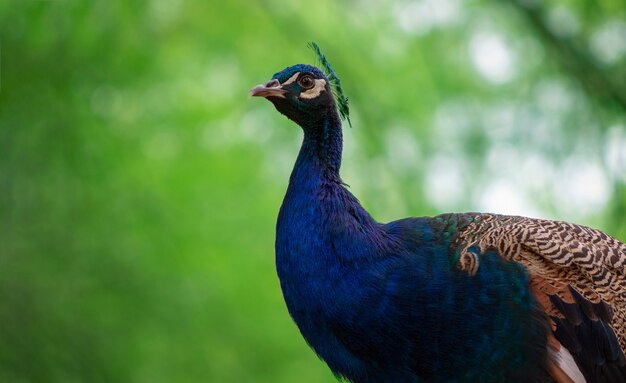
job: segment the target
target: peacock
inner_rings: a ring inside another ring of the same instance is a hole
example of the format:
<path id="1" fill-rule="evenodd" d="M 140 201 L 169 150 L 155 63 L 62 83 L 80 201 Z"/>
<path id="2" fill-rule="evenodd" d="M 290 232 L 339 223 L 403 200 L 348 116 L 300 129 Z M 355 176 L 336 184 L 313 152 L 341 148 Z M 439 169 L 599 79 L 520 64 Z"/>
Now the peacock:
<path id="1" fill-rule="evenodd" d="M 487 382 L 626 382 L 626 244 L 596 229 L 564 222 L 484 213 L 452 213 L 429 217 L 410 217 L 387 223 L 377 222 L 355 199 L 340 176 L 342 156 L 342 119 L 350 124 L 348 103 L 338 77 L 317 45 L 311 42 L 322 68 L 304 64 L 293 65 L 273 75 L 270 81 L 251 89 L 250 94 L 268 99 L 278 111 L 303 129 L 304 136 L 277 219 L 275 249 L 277 272 L 287 309 L 306 341 L 339 379 L 355 383 Z"/>

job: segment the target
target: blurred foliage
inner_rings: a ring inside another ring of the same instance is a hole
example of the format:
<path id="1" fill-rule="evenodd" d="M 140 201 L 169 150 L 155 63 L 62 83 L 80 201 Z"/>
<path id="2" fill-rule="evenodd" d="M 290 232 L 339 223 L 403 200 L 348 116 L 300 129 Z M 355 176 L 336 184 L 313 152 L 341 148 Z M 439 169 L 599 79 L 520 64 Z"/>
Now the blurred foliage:
<path id="1" fill-rule="evenodd" d="M 404 216 L 468 210 L 486 210 L 564 219 L 599 227 L 624 240 L 626 236 L 626 121 L 623 99 L 626 86 L 626 8 L 622 0 L 556 0 L 540 6 L 533 1 L 429 0 L 395 2 L 367 0 L 302 2 L 273 0 L 253 1 L 11 1 L 0 3 L 1 47 L 0 156 L 0 382 L 331 382 L 334 378 L 306 346 L 285 310 L 272 260 L 275 218 L 302 133 L 266 102 L 246 97 L 249 88 L 289 65 L 315 59 L 304 43 L 317 40 L 336 70 L 351 101 L 353 129 L 347 129 L 343 177 L 369 210 L 383 222 Z"/>

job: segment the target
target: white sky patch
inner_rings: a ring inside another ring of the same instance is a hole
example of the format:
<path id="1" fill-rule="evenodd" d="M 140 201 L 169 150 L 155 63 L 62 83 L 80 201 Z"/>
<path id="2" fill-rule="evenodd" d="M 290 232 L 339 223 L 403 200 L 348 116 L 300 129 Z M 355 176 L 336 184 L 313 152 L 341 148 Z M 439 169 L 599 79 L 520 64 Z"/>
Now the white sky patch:
<path id="1" fill-rule="evenodd" d="M 480 32 L 473 35 L 470 41 L 469 48 L 471 60 L 478 73 L 487 80 L 493 83 L 503 83 L 509 81 L 515 76 L 516 72 L 514 66 L 514 56 L 508 45 L 500 35 L 493 33 Z"/>
<path id="2" fill-rule="evenodd" d="M 548 16 L 548 23 L 551 30 L 556 34 L 563 37 L 566 37 L 574 35 L 580 30 L 580 24 L 575 15 L 567 6 L 560 5 L 550 9 Z"/>
<path id="3" fill-rule="evenodd" d="M 419 146 L 411 130 L 405 127 L 395 127 L 390 129 L 386 134 L 386 152 L 389 158 L 391 166 L 394 170 L 399 170 L 407 174 L 410 174 L 414 172 L 419 164 L 420 158 Z"/>
<path id="4" fill-rule="evenodd" d="M 575 101 L 572 95 L 573 91 L 567 88 L 563 82 L 559 80 L 543 80 L 534 88 L 534 97 L 537 101 L 536 104 L 548 113 L 565 113 L 572 109 Z"/>
<path id="5" fill-rule="evenodd" d="M 600 209 L 607 203 L 611 195 L 610 184 L 608 178 L 600 164 L 584 157 L 574 156 L 567 160 L 557 172 L 553 185 L 554 200 L 557 205 L 562 211 L 571 212 L 581 217 L 583 217 Z"/>
<path id="6" fill-rule="evenodd" d="M 626 22 L 619 20 L 621 21 L 611 21 L 604 24 L 590 37 L 590 47 L 595 56 L 603 62 L 607 64 L 612 64 L 622 59 L 626 54 Z"/>
<path id="7" fill-rule="evenodd" d="M 473 118 L 477 115 L 471 111 L 471 105 L 461 100 L 452 100 L 444 102 L 438 106 L 433 118 L 434 132 L 434 141 L 437 142 L 441 150 L 456 151 L 462 151 L 464 146 L 464 140 L 472 131 Z"/>
<path id="8" fill-rule="evenodd" d="M 519 164 L 520 153 L 517 149 L 509 144 L 499 142 L 490 147 L 486 155 L 487 166 L 491 173 L 497 174 L 508 175 L 509 179 L 513 178 L 516 174 L 515 170 Z"/>
<path id="9" fill-rule="evenodd" d="M 425 167 L 426 171 L 424 185 L 424 191 L 427 199 L 436 207 L 440 209 L 450 209 L 460 204 L 467 191 L 464 185 L 462 170 L 463 166 L 459 160 L 442 155 L 439 155 L 432 158 Z"/>
<path id="10" fill-rule="evenodd" d="M 519 113 L 517 107 L 514 103 L 505 101 L 491 105 L 483 112 L 483 121 L 482 125 L 487 136 L 492 142 L 497 143 L 509 140 L 515 137 L 516 133 L 516 123 L 519 117 Z"/>
<path id="11" fill-rule="evenodd" d="M 490 148 L 487 154 L 487 164 L 489 171 L 497 177 L 505 178 L 527 192 L 532 190 L 539 191 L 544 190 L 552 183 L 553 171 L 549 160 L 540 153 L 533 153 L 526 150 L 517 148 L 509 144 L 496 144 Z"/>
<path id="12" fill-rule="evenodd" d="M 393 7 L 393 15 L 397 23 L 404 32 L 411 34 L 423 35 L 429 32 L 436 27 L 452 25 L 458 21 L 461 17 L 461 11 L 460 0 L 421 0 L 401 3 Z"/>
<path id="13" fill-rule="evenodd" d="M 554 173 L 555 175 L 554 167 L 550 160 L 538 151 L 537 153 L 528 153 L 524 155 L 518 166 L 518 178 L 519 182 L 526 186 L 526 189 L 531 191 L 531 193 L 546 193 L 555 178 Z"/>
<path id="14" fill-rule="evenodd" d="M 616 178 L 622 182 L 626 182 L 626 127 L 622 125 L 617 125 L 610 128 L 606 134 L 605 155 L 604 159 L 609 172 L 611 176 Z"/>
<path id="15" fill-rule="evenodd" d="M 505 178 L 497 178 L 489 180 L 489 184 L 480 197 L 479 204 L 480 211 L 494 213 L 512 215 L 519 215 L 533 217 L 540 217 L 539 212 L 521 188 Z"/>
<path id="16" fill-rule="evenodd" d="M 518 70 L 528 73 L 543 63 L 546 53 L 545 48 L 536 38 L 529 36 L 517 36 L 515 46 L 517 52 L 522 52 L 523 60 L 517 60 L 515 64 L 518 64 Z"/>

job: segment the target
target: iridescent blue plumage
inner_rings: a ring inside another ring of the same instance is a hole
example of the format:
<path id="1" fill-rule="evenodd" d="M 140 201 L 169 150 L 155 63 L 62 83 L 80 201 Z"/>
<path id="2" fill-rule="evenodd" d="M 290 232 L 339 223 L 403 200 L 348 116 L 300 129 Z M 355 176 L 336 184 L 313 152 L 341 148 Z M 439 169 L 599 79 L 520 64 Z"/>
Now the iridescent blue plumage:
<path id="1" fill-rule="evenodd" d="M 474 277 L 454 272 L 450 264 L 449 243 L 443 242 L 444 234 L 432 219 L 412 219 L 380 225 L 361 207 L 356 199 L 343 187 L 337 169 L 325 163 L 338 163 L 341 143 L 340 120 L 331 114 L 328 119 L 319 122 L 319 126 L 328 126 L 331 132 L 326 142 L 315 127 L 305 128 L 305 139 L 296 163 L 277 223 L 276 258 L 278 273 L 288 309 L 306 340 L 336 373 L 355 382 L 404 382 L 464 380 L 501 381 L 521 378 L 517 381 L 532 381 L 544 360 L 546 326 L 540 323 L 536 304 L 526 289 L 527 278 L 522 269 L 491 254 L 486 254 L 484 268 Z M 516 306 L 509 307 L 509 302 L 517 302 Z M 535 337 L 539 342 L 526 342 Z"/>
<path id="2" fill-rule="evenodd" d="M 304 138 L 278 218 L 276 230 L 276 265 L 287 308 L 307 342 L 337 375 L 355 383 L 452 382 L 529 382 L 558 381 L 558 362 L 549 356 L 550 323 L 546 309 L 531 286 L 531 277 L 526 267 L 502 256 L 497 248 L 482 248 L 476 244 L 463 250 L 460 241 L 470 227 L 488 222 L 482 215 L 451 214 L 434 217 L 410 218 L 383 224 L 376 222 L 346 188 L 339 175 L 342 147 L 341 121 L 328 77 L 316 67 L 297 64 L 274 75 L 273 80 L 252 90 L 252 94 L 267 97 L 279 111 L 300 125 L 304 132 Z M 459 266 L 466 259 L 472 259 L 481 265 L 471 272 L 462 271 Z M 619 374 L 619 354 L 612 358 Z"/>

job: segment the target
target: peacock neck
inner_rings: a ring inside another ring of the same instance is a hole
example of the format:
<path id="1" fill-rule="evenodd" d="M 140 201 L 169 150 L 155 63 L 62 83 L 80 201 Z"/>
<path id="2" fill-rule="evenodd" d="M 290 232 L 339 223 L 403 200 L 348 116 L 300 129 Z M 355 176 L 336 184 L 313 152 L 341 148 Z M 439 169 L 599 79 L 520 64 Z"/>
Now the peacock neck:
<path id="1" fill-rule="evenodd" d="M 339 118 L 330 117 L 319 122 L 318 126 L 303 127 L 305 132 L 304 139 L 290 179 L 288 188 L 279 213 L 277 224 L 276 251 L 278 272 L 282 282 L 286 282 L 290 278 L 317 277 L 328 274 L 328 269 L 338 270 L 339 265 L 354 264 L 368 260 L 380 244 L 380 226 L 363 208 L 358 201 L 346 188 L 339 175 L 341 160 L 342 141 L 341 124 Z"/>
<path id="2" fill-rule="evenodd" d="M 322 180 L 341 184 L 341 180 L 339 174 L 341 164 L 342 150 L 343 143 L 341 121 L 335 110 L 332 110 L 327 113 L 322 113 L 315 119 L 302 124 L 304 135 L 304 139 L 302 145 L 294 170 L 295 173 L 299 168 L 306 168 L 309 176 L 314 174 L 322 178 Z"/>
<path id="3" fill-rule="evenodd" d="M 336 225 L 332 230 L 334 234 L 338 234 L 336 227 L 350 227 L 362 233 L 371 230 L 378 230 L 379 226 L 353 195 L 347 189 L 339 174 L 342 152 L 342 139 L 341 120 L 334 109 L 333 112 L 323 116 L 314 125 L 302 126 L 305 133 L 301 148 L 290 178 L 288 189 L 279 216 L 279 224 L 295 220 L 308 223 L 308 229 L 316 227 L 321 230 L 328 230 L 332 225 Z M 349 238 L 355 239 L 354 233 L 346 233 Z"/>

